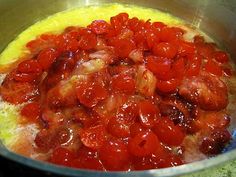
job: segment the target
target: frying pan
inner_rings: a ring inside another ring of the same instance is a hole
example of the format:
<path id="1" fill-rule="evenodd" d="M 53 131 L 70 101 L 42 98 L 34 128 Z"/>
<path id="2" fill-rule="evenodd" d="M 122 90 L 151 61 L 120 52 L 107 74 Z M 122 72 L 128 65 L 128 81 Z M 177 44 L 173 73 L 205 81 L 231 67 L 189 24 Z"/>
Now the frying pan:
<path id="1" fill-rule="evenodd" d="M 231 54 L 233 61 L 236 60 L 236 0 L 230 0 L 225 1 L 221 0 L 196 0 L 192 1 L 184 0 L 171 0 L 167 1 L 161 0 L 82 0 L 41 0 L 37 1 L 33 0 L 0 0 L 0 52 L 21 32 L 29 26 L 42 19 L 58 12 L 73 8 L 91 5 L 98 5 L 106 3 L 116 3 L 133 4 L 145 7 L 149 7 L 167 12 L 184 20 L 208 34 L 222 47 L 226 49 Z M 135 172 L 98 172 L 89 170 L 77 170 L 64 167 L 59 167 L 54 165 L 32 160 L 22 156 L 13 153 L 9 151 L 2 145 L 0 145 L 0 167 L 9 173 L 18 176 L 63 176 L 90 177 L 94 176 L 113 177 L 139 177 L 143 176 L 147 177 L 168 176 L 177 176 L 191 173 L 218 165 L 231 160 L 236 159 L 236 141 L 233 140 L 231 144 L 227 148 L 224 153 L 213 158 L 176 167 L 154 170 L 150 170 Z M 230 130 L 233 135 L 236 127 L 236 121 L 233 120 Z"/>

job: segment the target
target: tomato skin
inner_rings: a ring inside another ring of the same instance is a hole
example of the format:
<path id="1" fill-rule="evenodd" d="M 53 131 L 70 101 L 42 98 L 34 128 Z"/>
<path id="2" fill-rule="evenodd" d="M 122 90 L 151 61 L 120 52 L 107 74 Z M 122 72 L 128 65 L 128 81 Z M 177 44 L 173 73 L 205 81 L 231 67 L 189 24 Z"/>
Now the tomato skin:
<path id="1" fill-rule="evenodd" d="M 161 29 L 160 37 L 161 41 L 166 42 L 175 41 L 181 38 L 184 32 L 183 30 L 177 27 L 165 27 Z"/>
<path id="2" fill-rule="evenodd" d="M 139 23 L 139 19 L 137 17 L 133 17 L 133 18 L 128 20 L 128 28 L 135 32 L 138 30 Z"/>
<path id="3" fill-rule="evenodd" d="M 105 127 L 102 125 L 98 125 L 96 126 L 90 127 L 82 130 L 80 134 L 80 137 L 83 144 L 87 147 L 93 149 L 98 149 L 102 146 L 106 139 Z"/>
<path id="4" fill-rule="evenodd" d="M 172 66 L 172 70 L 175 79 L 176 78 L 182 80 L 185 74 L 185 70 L 186 66 L 185 67 L 186 63 L 185 58 L 181 57 L 179 58 L 177 58 L 173 64 Z"/>
<path id="5" fill-rule="evenodd" d="M 140 30 L 139 30 L 135 33 L 134 38 L 134 40 L 138 48 L 140 48 L 145 51 L 145 50 L 149 50 L 148 44 L 146 38 L 146 30 L 142 29 Z"/>
<path id="6" fill-rule="evenodd" d="M 128 39 L 115 39 L 112 41 L 112 45 L 114 46 L 116 54 L 120 57 L 124 58 L 128 57 L 131 51 L 135 49 L 136 45 L 135 47 L 135 44 L 132 40 Z"/>
<path id="7" fill-rule="evenodd" d="M 159 168 L 165 168 L 170 167 L 179 166 L 185 163 L 183 161 L 179 156 L 175 155 L 169 155 L 167 156 L 162 159 L 161 160 L 159 164 L 158 165 Z"/>
<path id="8" fill-rule="evenodd" d="M 199 55 L 191 55 L 189 56 L 188 57 L 188 66 L 186 70 L 186 76 L 190 77 L 193 76 L 197 76 L 199 73 L 201 68 L 202 62 L 202 57 Z"/>
<path id="9" fill-rule="evenodd" d="M 27 118 L 27 120 L 35 122 L 39 117 L 40 115 L 40 105 L 36 102 L 31 102 L 33 103 L 29 103 L 23 107 L 21 111 L 21 115 Z"/>
<path id="10" fill-rule="evenodd" d="M 121 106 L 118 110 L 115 116 L 110 118 L 108 125 L 108 130 L 112 135 L 116 137 L 121 138 L 129 137 L 130 135 L 130 126 L 135 122 L 138 115 L 138 106 L 134 103 L 129 103 Z"/>
<path id="11" fill-rule="evenodd" d="M 32 54 L 39 54 L 37 53 L 44 49 L 50 47 L 55 47 L 55 38 L 58 36 L 51 34 L 52 35 L 48 34 L 45 34 L 27 43 L 26 46 Z"/>
<path id="12" fill-rule="evenodd" d="M 39 93 L 38 94 L 38 90 L 36 86 L 30 83 L 26 82 L 17 82 L 8 78 L 6 78 L 0 88 L 0 93 L 2 97 L 3 100 L 16 105 L 19 104 L 23 103 L 31 99 L 33 99 L 37 97 Z"/>
<path id="13" fill-rule="evenodd" d="M 171 153 L 167 151 L 162 147 L 163 148 L 158 149 L 152 154 L 148 156 L 142 157 L 137 157 L 133 158 L 133 162 L 135 170 L 140 170 L 157 169 L 171 167 L 181 165 L 183 164 L 183 160 L 178 156 Z"/>
<path id="14" fill-rule="evenodd" d="M 130 135 L 131 137 L 135 137 L 137 134 L 146 130 L 146 128 L 141 125 L 141 124 L 137 122 L 133 124 L 130 126 Z"/>
<path id="15" fill-rule="evenodd" d="M 154 29 L 159 32 L 165 27 L 167 26 L 163 23 L 161 22 L 153 22 L 152 25 L 152 29 Z"/>
<path id="16" fill-rule="evenodd" d="M 130 139 L 128 145 L 130 153 L 135 156 L 141 157 L 149 155 L 155 152 L 155 150 L 161 147 L 160 141 L 159 140 L 155 134 L 151 131 L 150 130 L 146 130 L 146 131 L 141 132 L 137 134 L 137 135 Z"/>
<path id="17" fill-rule="evenodd" d="M 171 72 L 171 60 L 167 58 L 162 57 L 148 56 L 146 59 L 147 63 L 146 65 L 149 70 L 153 72 L 158 79 L 164 80 L 168 80 L 172 78 L 173 76 L 173 72 Z"/>
<path id="18" fill-rule="evenodd" d="M 160 42 L 160 40 L 158 36 L 158 29 L 153 29 L 153 25 L 152 28 L 152 29 L 147 30 L 145 37 L 146 35 L 146 41 L 149 48 L 151 50 L 155 44 Z"/>
<path id="19" fill-rule="evenodd" d="M 38 79 L 40 75 L 37 73 L 20 73 L 16 71 L 15 73 L 14 71 L 13 77 L 15 81 L 24 82 L 34 82 Z"/>
<path id="20" fill-rule="evenodd" d="M 229 58 L 226 52 L 222 51 L 217 51 L 214 53 L 214 57 L 217 62 L 223 63 L 227 63 L 229 60 Z"/>
<path id="21" fill-rule="evenodd" d="M 177 47 L 178 45 L 178 51 L 177 53 L 182 56 L 192 55 L 196 52 L 196 48 L 194 44 L 195 43 L 186 42 L 181 40 L 176 43 Z"/>
<path id="22" fill-rule="evenodd" d="M 41 129 L 37 134 L 34 140 L 35 144 L 36 144 L 37 148 L 40 152 L 47 152 L 51 149 L 53 149 L 61 147 L 61 145 L 67 144 L 71 139 L 71 135 L 72 136 L 69 128 L 65 127 L 58 127 L 54 126 L 54 128 L 50 129 Z"/>
<path id="23" fill-rule="evenodd" d="M 89 30 L 83 29 L 81 29 L 79 33 L 80 35 L 80 37 L 78 41 L 78 47 L 84 50 L 88 50 L 93 49 L 96 47 L 97 43 L 97 39 L 96 35 Z"/>
<path id="24" fill-rule="evenodd" d="M 104 168 L 100 160 L 99 160 L 97 151 L 95 151 L 91 149 L 87 148 L 83 146 L 81 146 L 77 154 L 76 159 L 73 160 L 70 165 L 71 167 L 83 169 L 100 170 L 104 170 Z"/>
<path id="25" fill-rule="evenodd" d="M 17 70 L 22 73 L 41 73 L 42 71 L 42 69 L 37 60 L 29 59 L 30 60 L 26 60 L 22 62 L 18 65 Z"/>
<path id="26" fill-rule="evenodd" d="M 122 170 L 126 170 L 129 168 L 130 160 L 130 156 L 128 150 L 127 145 L 120 140 L 116 139 L 118 140 L 110 140 L 105 143 L 101 148 L 99 152 L 99 156 L 102 162 L 102 163 L 106 169 L 107 170 L 118 171 Z"/>
<path id="27" fill-rule="evenodd" d="M 77 97 L 82 104 L 88 107 L 93 107 L 101 100 L 105 99 L 108 95 L 108 93 L 106 89 L 102 86 L 97 83 L 93 84 L 94 83 L 86 83 L 79 85 L 76 89 L 76 91 Z"/>
<path id="28" fill-rule="evenodd" d="M 130 133 L 129 126 L 130 125 L 124 122 L 119 120 L 119 118 L 115 117 L 111 117 L 113 118 L 110 118 L 108 125 L 108 129 L 109 133 L 110 133 L 114 136 L 120 138 L 122 138 L 129 137 Z"/>
<path id="29" fill-rule="evenodd" d="M 122 92 L 129 94 L 131 94 L 135 92 L 135 81 L 131 76 L 124 74 L 118 74 L 120 75 L 116 75 L 112 78 L 111 83 L 113 89 L 117 91 Z"/>
<path id="30" fill-rule="evenodd" d="M 230 118 L 227 114 L 220 112 L 219 112 L 201 113 L 203 112 L 199 113 L 199 117 L 195 120 L 194 119 L 194 123 L 196 127 L 196 128 L 205 130 L 210 129 L 225 129 L 229 126 L 230 122 Z"/>
<path id="31" fill-rule="evenodd" d="M 139 105 L 139 117 L 141 125 L 147 128 L 149 128 L 153 127 L 155 123 L 160 116 L 159 113 L 159 109 L 153 104 L 149 101 L 145 101 L 147 100 L 140 102 Z"/>
<path id="32" fill-rule="evenodd" d="M 96 34 L 104 34 L 108 32 L 110 28 L 110 26 L 106 21 L 102 20 L 96 20 L 92 22 L 88 27 L 89 28 Z"/>
<path id="33" fill-rule="evenodd" d="M 173 79 L 165 81 L 159 80 L 157 80 L 156 87 L 158 90 L 164 93 L 170 93 L 175 92 L 177 88 L 180 84 L 180 80 L 175 78 L 173 78 Z"/>
<path id="34" fill-rule="evenodd" d="M 126 13 L 119 13 L 119 14 L 115 16 L 110 18 L 110 21 L 111 25 L 115 30 L 120 31 L 123 26 L 126 26 L 129 18 L 129 15 Z"/>
<path id="35" fill-rule="evenodd" d="M 171 59 L 175 57 L 177 53 L 177 49 L 175 45 L 172 43 L 164 42 L 162 42 L 156 45 L 155 44 L 153 48 L 153 52 L 156 56 L 165 57 Z"/>
<path id="36" fill-rule="evenodd" d="M 169 118 L 165 117 L 163 118 L 158 120 L 157 124 L 154 126 L 153 130 L 158 137 L 160 141 L 170 146 L 179 146 L 182 142 L 185 136 L 185 135 L 179 127 L 175 125 L 174 124 Z"/>
<path id="37" fill-rule="evenodd" d="M 39 54 L 37 58 L 38 62 L 42 68 L 44 70 L 50 69 L 49 68 L 56 59 L 57 58 L 59 54 L 55 49 L 51 48 L 47 48 L 43 50 L 39 53 Z"/>
<path id="38" fill-rule="evenodd" d="M 217 76 L 222 76 L 223 73 L 222 70 L 221 66 L 219 64 L 212 60 L 208 60 L 208 61 L 205 65 L 205 70 L 208 72 L 213 74 Z"/>
<path id="39" fill-rule="evenodd" d="M 72 51 L 70 52 L 76 52 L 79 48 L 79 42 L 78 40 L 73 38 L 74 37 L 67 33 L 63 34 L 61 34 L 56 37 L 55 42 L 55 47 L 60 53 Z"/>
<path id="40" fill-rule="evenodd" d="M 76 157 L 75 153 L 65 148 L 59 147 L 55 149 L 54 149 L 51 156 L 50 161 L 51 162 L 57 164 L 57 165 L 70 166 L 71 161 Z"/>

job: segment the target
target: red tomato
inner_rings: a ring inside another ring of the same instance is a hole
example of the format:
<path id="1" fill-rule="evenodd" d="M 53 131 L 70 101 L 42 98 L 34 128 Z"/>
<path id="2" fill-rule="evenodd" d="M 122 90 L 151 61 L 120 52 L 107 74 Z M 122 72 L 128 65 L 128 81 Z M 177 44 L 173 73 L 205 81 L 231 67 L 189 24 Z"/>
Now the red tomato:
<path id="1" fill-rule="evenodd" d="M 217 51 L 214 53 L 214 57 L 217 62 L 223 63 L 227 63 L 229 60 L 228 54 L 226 52 L 222 51 Z"/>
<path id="2" fill-rule="evenodd" d="M 147 44 L 150 50 L 151 50 L 156 43 L 159 43 L 159 38 L 157 32 L 153 30 L 148 30 L 146 34 L 146 38 Z"/>
<path id="3" fill-rule="evenodd" d="M 80 32 L 80 37 L 78 43 L 78 45 L 81 49 L 86 50 L 94 49 L 96 47 L 97 43 L 97 39 L 96 35 L 89 30 L 83 29 Z"/>
<path id="4" fill-rule="evenodd" d="M 110 26 L 106 21 L 102 20 L 96 20 L 92 22 L 88 27 L 89 28 L 96 34 L 103 34 L 107 33 L 110 28 Z"/>
<path id="5" fill-rule="evenodd" d="M 45 41 L 39 38 L 36 39 L 31 41 L 29 41 L 26 45 L 26 47 L 31 51 L 29 52 L 35 53 L 39 52 L 43 47 L 44 49 L 45 43 Z"/>
<path id="6" fill-rule="evenodd" d="M 194 120 L 194 125 L 195 123 L 196 128 L 200 129 L 204 129 L 206 130 L 210 128 L 211 129 L 225 129 L 229 126 L 230 122 L 230 118 L 226 113 L 222 112 L 214 112 L 206 113 L 208 112 L 204 112 L 200 114 L 198 118 Z"/>
<path id="7" fill-rule="evenodd" d="M 141 101 L 139 104 L 139 116 L 141 125 L 145 127 L 149 128 L 153 127 L 157 120 L 160 116 L 159 113 L 159 109 L 153 104 L 149 101 L 145 100 L 146 101 Z"/>
<path id="8" fill-rule="evenodd" d="M 111 140 L 106 142 L 102 147 L 99 152 L 99 156 L 102 162 L 102 163 L 106 169 L 107 170 L 117 171 L 124 170 L 128 170 L 129 168 L 130 160 L 130 156 L 128 150 L 127 145 L 120 140 L 116 139 L 118 140 Z"/>
<path id="9" fill-rule="evenodd" d="M 165 27 L 167 26 L 163 23 L 161 22 L 153 22 L 152 24 L 152 28 L 158 31 L 159 32 Z"/>
<path id="10" fill-rule="evenodd" d="M 129 15 L 126 13 L 121 13 L 117 15 L 110 18 L 110 22 L 113 28 L 117 30 L 121 30 L 122 26 L 126 26 L 128 22 L 129 18 Z"/>
<path id="11" fill-rule="evenodd" d="M 169 155 L 161 159 L 158 165 L 159 168 L 164 168 L 178 166 L 183 164 L 184 163 L 183 161 L 179 156 L 175 155 Z"/>
<path id="12" fill-rule="evenodd" d="M 79 43 L 76 38 L 75 40 L 74 37 L 69 34 L 65 33 L 66 34 L 62 34 L 58 35 L 56 39 L 55 38 L 55 43 L 57 50 L 57 51 L 62 52 L 69 52 L 67 51 L 76 52 L 79 48 Z"/>
<path id="13" fill-rule="evenodd" d="M 165 42 L 161 42 L 161 43 L 154 45 L 153 49 L 153 53 L 157 56 L 170 58 L 171 59 L 175 57 L 177 53 L 177 49 L 175 45 L 171 43 Z"/>
<path id="14" fill-rule="evenodd" d="M 132 161 L 134 170 L 146 170 L 155 169 L 154 163 L 153 165 L 151 158 L 151 154 L 150 156 L 138 157 L 133 157 Z"/>
<path id="15" fill-rule="evenodd" d="M 155 150 L 160 148 L 161 146 L 160 142 L 156 135 L 151 131 L 147 130 L 147 131 L 140 132 L 140 133 L 133 137 L 134 138 L 129 139 L 129 141 L 128 145 L 130 153 L 134 155 L 134 156 L 138 156 L 141 157 L 149 155 L 155 152 Z"/>
<path id="16" fill-rule="evenodd" d="M 58 127 L 55 126 L 51 129 L 41 129 L 37 134 L 34 141 L 38 149 L 36 150 L 39 150 L 43 152 L 48 152 L 50 149 L 57 148 L 64 144 L 67 144 L 73 137 L 70 130 L 66 127 Z"/>
<path id="17" fill-rule="evenodd" d="M 134 137 L 141 132 L 146 130 L 146 128 L 141 125 L 142 124 L 135 122 L 137 123 L 132 124 L 130 127 L 130 136 L 133 137 Z"/>
<path id="18" fill-rule="evenodd" d="M 174 167 L 172 166 L 182 165 L 183 163 L 182 159 L 178 156 L 171 153 L 167 151 L 163 148 L 158 149 L 160 150 L 155 151 L 152 155 L 143 157 L 136 157 L 133 162 L 135 170 L 143 170 L 159 168 Z"/>
<path id="19" fill-rule="evenodd" d="M 185 32 L 181 29 L 177 27 L 165 27 L 161 29 L 160 37 L 161 41 L 168 42 L 177 40 L 181 38 L 184 33 Z"/>
<path id="20" fill-rule="evenodd" d="M 206 71 L 211 73 L 217 76 L 222 76 L 223 72 L 222 74 L 222 69 L 220 65 L 214 61 L 212 60 L 208 60 L 208 61 L 205 65 L 205 69 Z"/>
<path id="21" fill-rule="evenodd" d="M 37 60 L 29 59 L 30 60 L 26 60 L 22 62 L 18 65 L 17 70 L 22 73 L 41 73 L 42 69 Z"/>
<path id="22" fill-rule="evenodd" d="M 86 84 L 82 84 L 76 88 L 77 93 L 77 97 L 82 104 L 88 107 L 93 107 L 100 101 L 104 99 L 108 96 L 108 93 L 106 89 L 102 86 L 96 83 L 94 85 L 91 83 L 84 83 Z"/>
<path id="23" fill-rule="evenodd" d="M 137 48 L 139 48 L 143 50 L 149 50 L 149 49 L 146 38 L 146 30 L 142 29 L 141 29 L 137 31 L 134 36 L 134 40 L 137 46 Z"/>
<path id="24" fill-rule="evenodd" d="M 85 146 L 90 148 L 93 149 L 98 149 L 102 146 L 106 139 L 106 135 L 104 126 L 102 125 L 98 125 L 96 126 L 90 127 L 82 130 L 80 134 L 80 137 L 82 142 Z"/>
<path id="25" fill-rule="evenodd" d="M 135 122 L 136 118 L 138 115 L 138 109 L 136 104 L 125 104 L 120 108 L 119 108 L 116 114 L 116 116 L 110 118 L 108 125 L 108 130 L 113 136 L 121 138 L 129 137 L 130 133 L 130 126 Z"/>
<path id="26" fill-rule="evenodd" d="M 99 160 L 97 152 L 93 150 L 82 146 L 79 150 L 77 154 L 77 155 L 76 159 L 71 162 L 71 167 L 83 169 L 100 170 L 104 170 L 103 166 L 100 160 Z"/>
<path id="27" fill-rule="evenodd" d="M 58 53 L 55 49 L 51 48 L 47 48 L 43 50 L 39 53 L 39 54 L 37 58 L 39 64 L 42 68 L 44 70 L 50 69 L 49 68 L 56 59 L 57 58 L 59 54 Z"/>
<path id="28" fill-rule="evenodd" d="M 171 70 L 171 60 L 167 58 L 151 56 L 146 57 L 147 63 L 146 65 L 149 70 L 153 72 L 158 79 L 164 80 L 168 80 L 172 78 L 173 76 L 173 72 Z"/>
<path id="29" fill-rule="evenodd" d="M 136 48 L 134 47 L 136 47 L 134 42 L 132 40 L 128 39 L 115 39 L 112 41 L 112 45 L 114 46 L 116 54 L 120 57 L 124 58 L 129 56 L 130 52 Z"/>
<path id="30" fill-rule="evenodd" d="M 170 93 L 175 92 L 177 88 L 180 84 L 180 80 L 175 78 L 173 78 L 173 79 L 165 81 L 159 80 L 157 80 L 156 87 L 158 90 L 164 93 Z"/>
<path id="31" fill-rule="evenodd" d="M 125 122 L 126 121 L 119 120 L 119 118 L 115 116 L 116 117 L 111 117 L 108 124 L 108 129 L 109 133 L 110 133 L 114 136 L 120 138 L 130 137 L 129 136 L 130 134 L 129 125 L 130 127 L 129 123 Z"/>
<path id="32" fill-rule="evenodd" d="M 40 34 L 40 39 L 47 41 L 51 41 L 55 40 L 56 36 L 55 34 L 45 33 L 41 35 Z"/>
<path id="33" fill-rule="evenodd" d="M 95 125 L 98 119 L 98 117 L 97 116 L 92 113 L 94 113 L 93 111 L 89 111 L 89 113 L 86 109 L 82 108 L 79 108 L 77 109 L 72 113 L 75 120 L 82 124 L 83 128 L 87 128 L 93 125 Z"/>
<path id="34" fill-rule="evenodd" d="M 185 56 L 194 54 L 196 52 L 196 48 L 194 44 L 195 43 L 192 43 L 184 41 L 180 40 L 182 41 L 178 41 L 176 44 L 178 48 L 178 54 L 182 56 Z"/>
<path id="35" fill-rule="evenodd" d="M 182 79 L 184 77 L 185 73 L 185 67 L 186 69 L 185 62 L 185 58 L 181 57 L 181 58 L 176 59 L 174 63 L 173 62 L 172 70 L 173 70 L 172 72 L 174 73 L 174 77 L 178 79 Z"/>
<path id="36" fill-rule="evenodd" d="M 13 75 L 13 77 L 15 81 L 24 82 L 32 82 L 36 81 L 39 77 L 39 74 L 37 73 L 21 73 L 15 72 Z"/>
<path id="37" fill-rule="evenodd" d="M 30 121 L 34 121 L 38 119 L 40 115 L 40 105 L 36 102 L 31 102 L 33 103 L 29 103 L 24 106 L 21 110 L 21 115 L 25 117 Z"/>
<path id="38" fill-rule="evenodd" d="M 157 124 L 154 126 L 153 130 L 158 137 L 160 141 L 170 146 L 177 146 L 181 145 L 182 142 L 185 136 L 185 135 L 179 127 L 175 125 L 174 124 L 169 118 L 165 117 L 166 118 L 159 119 Z"/>
<path id="39" fill-rule="evenodd" d="M 127 93 L 127 94 L 131 94 L 135 92 L 135 81 L 131 76 L 124 74 L 121 74 L 117 75 L 113 76 L 113 77 L 111 81 L 112 88 L 116 91 Z"/>
<path id="40" fill-rule="evenodd" d="M 55 149 L 54 149 L 50 158 L 50 162 L 57 164 L 57 165 L 70 166 L 71 161 L 76 157 L 75 153 L 65 148 L 60 147 Z"/>
<path id="41" fill-rule="evenodd" d="M 186 76 L 190 76 L 189 77 L 193 76 L 197 76 L 199 73 L 201 68 L 202 62 L 202 57 L 199 55 L 192 55 L 188 56 L 188 66 L 186 70 Z"/>
<path id="42" fill-rule="evenodd" d="M 135 32 L 138 30 L 139 23 L 139 19 L 137 17 L 133 17 L 133 18 L 128 20 L 128 28 Z"/>
<path id="43" fill-rule="evenodd" d="M 31 84 L 32 83 L 24 82 L 18 82 L 11 80 L 6 79 L 0 88 L 0 93 L 2 97 L 3 100 L 13 104 L 20 104 L 36 97 L 37 95 L 38 97 L 38 90 L 36 86 Z"/>

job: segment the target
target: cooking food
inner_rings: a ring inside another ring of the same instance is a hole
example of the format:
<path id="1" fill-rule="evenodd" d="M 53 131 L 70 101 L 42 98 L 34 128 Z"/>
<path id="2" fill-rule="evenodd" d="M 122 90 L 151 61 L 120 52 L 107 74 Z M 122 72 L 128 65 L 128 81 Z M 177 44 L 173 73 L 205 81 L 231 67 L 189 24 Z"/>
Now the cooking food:
<path id="1" fill-rule="evenodd" d="M 226 82 L 233 76 L 233 70 L 227 53 L 219 49 L 216 44 L 205 40 L 201 33 L 182 25 L 173 26 L 159 21 L 145 20 L 135 17 L 131 17 L 126 11 L 111 17 L 109 21 L 98 19 L 85 26 L 68 26 L 60 33 L 47 32 L 39 35 L 26 43 L 28 53 L 24 53 L 15 63 L 1 68 L 2 72 L 6 74 L 0 88 L 0 93 L 2 100 L 14 106 L 19 113 L 18 122 L 24 130 L 25 137 L 21 137 L 12 144 L 10 149 L 16 152 L 32 158 L 70 167 L 96 170 L 121 171 L 155 169 L 176 166 L 207 158 L 221 153 L 232 137 L 227 129 L 230 123 L 230 116 L 227 110 L 229 102 L 229 89 Z"/>

